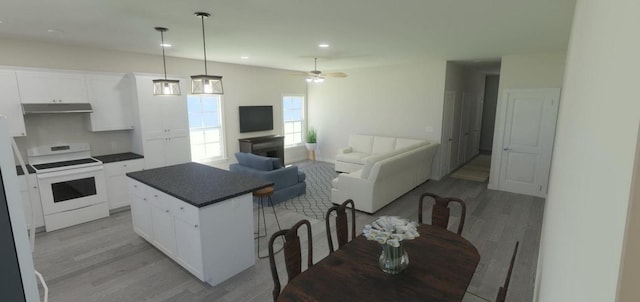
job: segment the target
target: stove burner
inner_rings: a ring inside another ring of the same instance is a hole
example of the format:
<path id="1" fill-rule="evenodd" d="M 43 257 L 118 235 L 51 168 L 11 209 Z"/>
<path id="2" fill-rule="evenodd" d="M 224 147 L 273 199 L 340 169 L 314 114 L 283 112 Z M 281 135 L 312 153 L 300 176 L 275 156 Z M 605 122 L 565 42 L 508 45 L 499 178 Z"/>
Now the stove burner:
<path id="1" fill-rule="evenodd" d="M 92 158 L 85 158 L 83 159 L 73 160 L 57 162 L 48 163 L 40 164 L 36 164 L 32 165 L 35 169 L 40 170 L 50 169 L 55 168 L 69 166 L 84 164 L 93 163 L 98 162 L 98 161 Z"/>

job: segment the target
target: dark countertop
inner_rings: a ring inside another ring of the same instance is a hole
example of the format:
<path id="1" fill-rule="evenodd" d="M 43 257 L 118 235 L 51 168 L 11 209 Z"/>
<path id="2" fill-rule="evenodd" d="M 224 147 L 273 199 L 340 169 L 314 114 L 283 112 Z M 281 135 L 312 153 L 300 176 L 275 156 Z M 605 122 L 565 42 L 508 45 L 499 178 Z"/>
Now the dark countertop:
<path id="1" fill-rule="evenodd" d="M 16 168 L 17 174 L 18 176 L 23 175 L 24 175 L 24 172 L 21 166 L 17 165 Z M 36 172 L 34 168 L 31 165 L 27 164 L 26 165 L 27 169 L 30 174 L 35 174 Z"/>
<path id="2" fill-rule="evenodd" d="M 256 178 L 250 177 L 198 163 L 191 162 L 188 163 L 152 169 L 128 173 L 126 175 L 131 178 L 143 183 L 197 207 L 202 207 L 255 191 L 255 190 L 271 186 L 274 183 Z"/>
<path id="3" fill-rule="evenodd" d="M 109 154 L 105 155 L 93 156 L 95 158 L 101 161 L 106 164 L 107 163 L 117 162 L 122 161 L 145 158 L 144 157 L 144 156 L 134 153 L 130 152 L 124 152 L 126 153 Z"/>

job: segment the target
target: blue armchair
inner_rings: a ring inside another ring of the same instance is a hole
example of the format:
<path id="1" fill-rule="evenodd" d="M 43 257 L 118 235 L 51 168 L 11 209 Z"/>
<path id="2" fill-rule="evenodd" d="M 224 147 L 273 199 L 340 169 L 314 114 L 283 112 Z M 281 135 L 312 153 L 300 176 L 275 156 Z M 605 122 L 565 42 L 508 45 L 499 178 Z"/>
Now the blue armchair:
<path id="1" fill-rule="evenodd" d="M 237 152 L 235 155 L 238 162 L 230 165 L 230 171 L 270 181 L 274 183 L 274 191 L 272 198 L 274 204 L 283 201 L 287 200 L 300 195 L 305 194 L 306 190 L 305 174 L 301 171 L 296 166 L 282 167 L 279 158 L 265 157 L 249 153 Z"/>

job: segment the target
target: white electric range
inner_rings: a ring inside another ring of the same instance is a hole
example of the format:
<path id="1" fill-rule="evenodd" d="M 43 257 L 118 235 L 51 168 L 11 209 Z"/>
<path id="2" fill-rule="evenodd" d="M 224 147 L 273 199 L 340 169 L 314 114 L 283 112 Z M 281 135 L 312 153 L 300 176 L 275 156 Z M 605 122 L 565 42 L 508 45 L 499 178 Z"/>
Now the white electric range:
<path id="1" fill-rule="evenodd" d="M 46 231 L 51 231 L 105 217 L 109 216 L 109 210 L 107 202 L 106 185 L 102 162 L 91 157 L 90 146 L 86 143 L 73 143 L 42 146 L 31 148 L 27 150 L 29 164 L 35 169 L 43 208 Z"/>

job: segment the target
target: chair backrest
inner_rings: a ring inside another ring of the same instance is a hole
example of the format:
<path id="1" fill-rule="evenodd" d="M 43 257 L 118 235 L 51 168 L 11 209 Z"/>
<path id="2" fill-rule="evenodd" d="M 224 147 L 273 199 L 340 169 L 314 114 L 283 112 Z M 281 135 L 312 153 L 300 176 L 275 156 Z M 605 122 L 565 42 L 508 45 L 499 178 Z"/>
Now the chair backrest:
<path id="1" fill-rule="evenodd" d="M 506 299 L 507 290 L 509 285 L 511 276 L 519 245 L 519 242 L 516 242 L 516 243 L 507 274 L 507 276 L 505 282 L 503 286 L 499 288 L 498 294 L 496 298 L 496 302 L 504 302 Z"/>
<path id="2" fill-rule="evenodd" d="M 449 204 L 452 202 L 459 203 L 461 207 L 461 214 L 460 221 L 457 232 L 458 235 L 461 235 L 463 228 L 465 220 L 466 214 L 466 204 L 460 199 L 452 197 L 441 197 L 435 194 L 429 193 L 425 193 L 420 196 L 419 205 L 418 221 L 421 225 L 423 222 L 423 202 L 426 197 L 430 197 L 434 199 L 435 203 L 432 210 L 432 225 L 440 227 L 447 229 L 450 217 L 450 211 Z"/>
<path id="3" fill-rule="evenodd" d="M 338 248 L 340 248 L 350 240 L 352 240 L 355 236 L 355 209 L 353 200 L 349 199 L 339 205 L 335 205 L 328 209 L 325 219 L 326 223 L 326 228 L 327 238 L 329 246 L 329 251 L 331 254 L 334 250 L 331 228 L 330 227 L 330 221 L 331 213 L 335 211 L 336 213 L 335 223 L 336 227 L 336 232 L 338 244 Z M 351 239 L 349 239 L 348 228 L 348 221 L 346 211 L 347 205 L 351 205 Z"/>
<path id="4" fill-rule="evenodd" d="M 269 248 L 269 260 L 274 284 L 273 297 L 275 302 L 280 293 L 281 287 L 276 265 L 273 243 L 280 236 L 284 236 L 284 245 L 283 249 L 284 253 L 285 264 L 287 272 L 288 280 L 291 280 L 301 273 L 302 269 L 302 252 L 300 238 L 298 235 L 298 230 L 305 224 L 307 228 L 308 246 L 308 258 L 307 269 L 313 265 L 312 260 L 312 246 L 311 227 L 309 221 L 303 219 L 295 224 L 289 229 L 284 229 L 277 232 L 272 235 L 269 241 L 268 250 Z"/>

